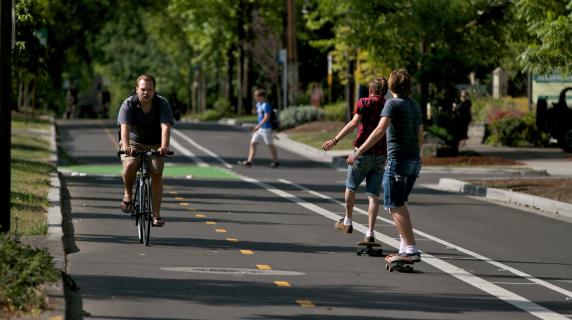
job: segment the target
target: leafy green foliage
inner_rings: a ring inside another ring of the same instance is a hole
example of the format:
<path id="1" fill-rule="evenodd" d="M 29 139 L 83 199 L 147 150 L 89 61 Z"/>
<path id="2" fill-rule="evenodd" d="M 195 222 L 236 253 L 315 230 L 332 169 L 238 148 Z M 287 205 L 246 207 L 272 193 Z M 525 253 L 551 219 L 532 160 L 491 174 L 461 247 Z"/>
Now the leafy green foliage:
<path id="1" fill-rule="evenodd" d="M 437 97 L 450 102 L 456 94 L 455 84 L 467 82 L 466 75 L 482 66 L 486 66 L 490 71 L 507 51 L 508 33 L 504 31 L 506 25 L 513 22 L 510 7 L 510 1 L 468 1 L 461 0 L 443 1 L 421 0 L 397 1 L 384 0 L 380 1 L 360 1 L 342 0 L 338 1 L 318 0 L 318 13 L 313 16 L 312 25 L 318 25 L 329 22 L 334 24 L 335 36 L 335 59 L 338 64 L 337 70 L 344 70 L 347 58 L 355 54 L 356 50 L 369 52 L 369 60 L 375 61 L 389 69 L 404 67 L 414 76 L 417 83 L 421 84 L 422 104 Z M 383 70 L 379 65 L 377 70 Z"/>
<path id="2" fill-rule="evenodd" d="M 541 74 L 556 72 L 561 72 L 567 74 L 572 74 L 572 27 L 572 1 L 556 0 L 519 0 L 515 2 L 518 17 L 526 22 L 527 30 L 533 37 L 533 42 L 528 44 L 528 46 L 520 57 L 521 65 L 525 68 Z"/>
<path id="3" fill-rule="evenodd" d="M 44 250 L 34 249 L 29 246 L 24 246 L 5 236 L 0 236 L 0 284 L 0 316 L 16 312 L 29 312 L 36 309 L 45 307 L 45 301 L 41 286 L 46 282 L 52 282 L 57 280 L 59 276 L 58 272 L 55 268 L 51 256 Z"/>
<path id="4" fill-rule="evenodd" d="M 41 43 L 40 38 L 45 36 L 46 30 L 42 27 L 46 24 L 39 12 L 40 8 L 35 0 L 21 0 L 15 2 L 16 34 L 16 41 L 14 51 L 12 55 L 13 61 L 12 67 L 17 79 L 28 76 L 42 75 L 46 70 L 46 65 L 47 51 L 45 46 Z"/>
<path id="5" fill-rule="evenodd" d="M 345 121 L 346 113 L 347 109 L 347 105 L 346 103 L 342 101 L 343 102 L 332 103 L 334 104 L 328 104 L 324 106 L 325 115 L 325 119 L 329 121 Z"/>
<path id="6" fill-rule="evenodd" d="M 450 134 L 446 128 L 440 127 L 436 125 L 432 125 L 428 127 L 427 126 L 426 131 L 436 137 L 442 140 L 447 144 L 454 142 L 456 143 L 452 134 Z"/>
<path id="7" fill-rule="evenodd" d="M 530 113 L 523 115 L 517 113 L 513 113 L 500 117 L 491 123 L 489 125 L 490 134 L 486 142 L 490 144 L 497 144 L 514 147 L 538 147 L 547 146 L 549 138 L 548 134 L 541 132 L 536 126 L 534 114 Z"/>
<path id="8" fill-rule="evenodd" d="M 312 106 L 294 106 L 288 108 L 281 111 L 279 115 L 280 119 L 280 124 L 281 130 L 294 127 L 301 124 L 322 119 L 325 114 L 323 110 Z"/>

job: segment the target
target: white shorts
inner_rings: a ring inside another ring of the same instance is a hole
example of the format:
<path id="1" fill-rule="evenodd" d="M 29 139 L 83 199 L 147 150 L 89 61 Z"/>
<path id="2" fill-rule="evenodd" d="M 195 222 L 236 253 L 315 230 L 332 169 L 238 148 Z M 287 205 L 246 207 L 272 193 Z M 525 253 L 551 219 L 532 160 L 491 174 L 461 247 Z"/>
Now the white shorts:
<path id="1" fill-rule="evenodd" d="M 263 142 L 267 145 L 271 145 L 273 144 L 273 140 L 272 129 L 268 128 L 261 128 L 257 130 L 257 131 L 253 133 L 251 140 L 251 144 L 256 144 L 262 142 Z"/>

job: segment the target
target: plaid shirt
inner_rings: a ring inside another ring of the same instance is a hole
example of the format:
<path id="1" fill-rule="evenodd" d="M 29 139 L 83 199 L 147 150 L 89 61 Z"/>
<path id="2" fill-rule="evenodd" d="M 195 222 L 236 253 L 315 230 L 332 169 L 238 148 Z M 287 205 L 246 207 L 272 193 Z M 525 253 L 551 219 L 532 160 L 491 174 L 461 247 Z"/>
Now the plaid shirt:
<path id="1" fill-rule="evenodd" d="M 358 100 L 354 113 L 361 115 L 361 121 L 358 127 L 358 132 L 354 144 L 355 147 L 360 147 L 367 139 L 377 126 L 381 118 L 381 112 L 385 103 L 385 99 L 383 97 L 376 95 L 372 95 L 366 98 L 362 98 Z M 387 155 L 387 144 L 385 136 L 373 146 L 364 153 L 379 155 Z"/>

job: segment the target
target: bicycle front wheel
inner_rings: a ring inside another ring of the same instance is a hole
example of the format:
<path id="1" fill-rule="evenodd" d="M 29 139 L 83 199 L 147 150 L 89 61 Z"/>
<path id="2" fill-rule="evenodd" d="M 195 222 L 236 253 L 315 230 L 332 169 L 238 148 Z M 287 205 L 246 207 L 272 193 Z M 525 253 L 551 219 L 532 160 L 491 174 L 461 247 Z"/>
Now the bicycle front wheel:
<path id="1" fill-rule="evenodd" d="M 141 196 L 140 198 L 141 190 L 141 186 L 142 184 L 139 177 L 137 177 L 135 184 L 133 200 L 133 213 L 132 213 L 135 219 L 135 225 L 137 229 L 138 233 L 138 239 L 139 243 L 143 242 L 143 231 L 139 222 L 141 219 L 140 220 L 141 214 Z"/>
<path id="2" fill-rule="evenodd" d="M 142 191 L 141 195 L 142 203 L 142 208 L 140 220 L 141 229 L 143 236 L 143 243 L 148 246 L 150 238 L 150 232 L 152 221 L 153 211 L 152 213 L 151 196 L 151 188 L 149 180 L 145 180 L 142 185 Z"/>

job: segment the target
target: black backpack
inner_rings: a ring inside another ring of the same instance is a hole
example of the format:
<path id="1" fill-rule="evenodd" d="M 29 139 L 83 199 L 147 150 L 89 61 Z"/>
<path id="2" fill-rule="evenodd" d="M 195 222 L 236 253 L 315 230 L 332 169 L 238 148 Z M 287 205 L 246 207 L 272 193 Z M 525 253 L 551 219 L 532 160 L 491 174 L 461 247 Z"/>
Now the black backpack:
<path id="1" fill-rule="evenodd" d="M 280 123 L 279 114 L 277 109 L 271 107 L 271 111 L 269 114 L 269 121 L 271 125 L 273 130 L 278 130 L 280 127 Z"/>

